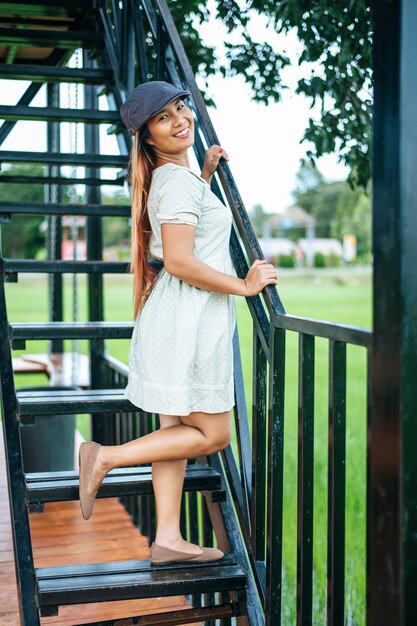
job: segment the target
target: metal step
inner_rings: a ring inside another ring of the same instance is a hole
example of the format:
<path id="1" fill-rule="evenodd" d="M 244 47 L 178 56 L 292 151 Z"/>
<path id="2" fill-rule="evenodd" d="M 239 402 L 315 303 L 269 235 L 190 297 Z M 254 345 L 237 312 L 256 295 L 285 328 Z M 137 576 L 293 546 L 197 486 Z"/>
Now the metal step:
<path id="1" fill-rule="evenodd" d="M 124 179 L 121 175 L 116 178 L 95 178 L 89 177 L 81 178 L 77 178 L 61 176 L 32 176 L 16 175 L 0 174 L 0 183 L 15 184 L 22 184 L 27 185 L 35 184 L 78 185 L 84 185 L 99 186 L 103 185 L 116 186 L 124 186 Z"/>
<path id="2" fill-rule="evenodd" d="M 133 322 L 62 322 L 59 321 L 55 322 L 33 323 L 13 323 L 9 324 L 9 338 L 13 349 L 24 349 L 27 340 L 75 339 L 127 339 L 131 338 L 134 325 Z"/>
<path id="3" fill-rule="evenodd" d="M 128 561 L 83 565 L 42 568 L 36 569 L 38 592 L 38 600 L 42 615 L 57 615 L 57 608 L 61 605 L 66 605 L 96 602 L 206 593 L 244 591 L 246 587 L 246 573 L 230 554 L 226 554 L 222 560 L 205 563 L 177 563 L 160 566 L 152 566 L 149 561 Z"/>
<path id="4" fill-rule="evenodd" d="M 45 502 L 70 501 L 79 499 L 79 473 L 74 471 L 61 471 L 57 472 L 29 473 L 25 474 L 26 486 L 26 498 L 30 512 L 42 512 Z M 120 497 L 138 495 L 153 495 L 152 478 L 152 466 L 142 466 L 113 469 L 109 472 L 103 481 L 98 493 L 97 498 Z M 218 472 L 207 465 L 197 463 L 188 465 L 186 470 L 184 487 L 185 491 L 207 491 L 214 492 L 214 502 L 224 500 L 225 494 L 221 476 Z"/>
<path id="5" fill-rule="evenodd" d="M 46 204 L 30 204 L 7 202 L 9 203 L 0 203 L 0 222 L 10 221 L 13 215 L 23 214 L 46 215 L 59 215 L 64 216 L 71 215 L 82 216 L 92 215 L 105 217 L 110 216 L 129 217 L 131 213 L 130 205 L 79 204 L 56 204 L 52 203 Z"/>
<path id="6" fill-rule="evenodd" d="M 128 615 L 125 619 L 117 617 L 112 619 L 101 620 L 84 623 L 83 626 L 125 626 L 133 624 L 139 624 L 142 626 L 182 626 L 185 624 L 216 624 L 216 619 L 222 624 L 230 624 L 232 618 L 247 615 L 246 596 L 246 592 L 242 592 L 237 594 L 244 597 L 235 599 L 225 604 L 208 605 L 204 607 L 167 611 L 145 615 L 132 616 Z M 244 623 L 248 623 L 246 619 Z"/>
<path id="7" fill-rule="evenodd" d="M 37 16 L 35 20 L 29 17 L 15 16 L 17 15 L 10 16 L 0 15 L 0 24 L 10 27 L 16 28 L 17 27 L 32 27 L 36 24 L 36 28 L 52 28 L 57 29 L 61 28 L 67 29 L 72 23 L 66 18 L 54 18 L 52 19 L 48 16 Z"/>
<path id="8" fill-rule="evenodd" d="M 55 390 L 51 387 L 41 391 L 27 391 L 23 390 L 16 392 L 17 403 L 16 410 L 20 423 L 24 425 L 34 423 L 36 416 L 75 414 L 111 413 L 120 412 L 124 413 L 133 412 L 139 412 L 139 408 L 131 403 L 126 397 L 123 389 L 69 390 Z"/>
<path id="9" fill-rule="evenodd" d="M 13 64 L 9 65 L 3 63 L 0 67 L 0 78 L 12 80 L 29 80 L 33 82 L 41 82 L 91 84 L 101 85 L 113 83 L 114 75 L 110 69 L 94 69 L 74 68 L 24 64 L 20 65 Z"/>
<path id="10" fill-rule="evenodd" d="M 6 151 L 2 150 L 0 153 L 0 162 L 9 163 L 36 163 L 56 165 L 74 165 L 94 167 L 117 167 L 121 168 L 125 167 L 129 158 L 128 155 L 109 155 L 83 154 L 35 152 L 11 151 Z"/>
<path id="11" fill-rule="evenodd" d="M 0 13 L 4 14 L 35 17 L 36 16 L 63 17 L 71 17 L 79 15 L 92 9 L 93 3 L 89 0 L 59 0 L 59 3 L 55 0 L 13 0 L 11 1 L 0 2 Z"/>
<path id="12" fill-rule="evenodd" d="M 124 274 L 128 273 L 129 263 L 125 262 L 114 262 L 93 260 L 87 261 L 41 261 L 21 259 L 3 259 L 3 266 L 7 282 L 16 282 L 19 273 L 74 273 L 97 274 L 111 273 Z"/>
<path id="13" fill-rule="evenodd" d="M 123 176 L 125 171 L 118 173 L 117 178 L 98 178 L 88 177 L 82 178 L 78 177 L 54 176 L 36 176 L 16 175 L 0 174 L 0 183 L 29 185 L 34 184 L 66 185 L 107 186 L 123 186 L 125 181 Z"/>
<path id="14" fill-rule="evenodd" d="M 80 109 L 70 109 L 46 107 L 37 107 L 22 105 L 6 106 L 8 105 L 0 105 L 0 119 L 11 121 L 40 121 L 90 123 L 101 124 L 113 124 L 120 121 L 120 115 L 117 111 L 113 111 Z"/>
<path id="15" fill-rule="evenodd" d="M 0 41 L 2 46 L 42 47 L 53 48 L 70 49 L 80 47 L 85 48 L 103 48 L 103 36 L 99 33 L 94 31 L 33 29 L 27 28 L 3 28 L 0 28 Z"/>

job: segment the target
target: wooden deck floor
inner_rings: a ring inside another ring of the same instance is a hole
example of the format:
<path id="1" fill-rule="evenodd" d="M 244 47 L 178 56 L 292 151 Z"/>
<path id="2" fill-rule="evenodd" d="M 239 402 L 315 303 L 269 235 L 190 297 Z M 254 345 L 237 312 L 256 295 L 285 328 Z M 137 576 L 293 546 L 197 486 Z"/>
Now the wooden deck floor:
<path id="1" fill-rule="evenodd" d="M 81 563 L 93 563 L 135 559 L 149 559 L 149 548 L 146 538 L 142 536 L 132 523 L 128 514 L 116 498 L 97 500 L 92 518 L 86 521 L 82 518 L 78 501 L 46 504 L 44 513 L 30 515 L 30 522 L 35 563 L 35 567 L 43 567 Z M 42 618 L 42 626 L 50 624 L 68 626 L 104 619 L 119 618 L 189 608 L 184 597 L 178 597 L 146 599 L 71 606 L 60 608 L 58 617 Z M 0 426 L 0 626 L 20 626 L 19 618 L 7 484 L 2 430 Z"/>

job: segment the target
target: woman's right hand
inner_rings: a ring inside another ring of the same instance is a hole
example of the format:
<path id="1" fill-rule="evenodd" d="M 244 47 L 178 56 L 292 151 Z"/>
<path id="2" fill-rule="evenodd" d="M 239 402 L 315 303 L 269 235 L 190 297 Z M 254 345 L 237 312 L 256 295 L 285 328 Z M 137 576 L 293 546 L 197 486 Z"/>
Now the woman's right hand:
<path id="1" fill-rule="evenodd" d="M 253 296 L 259 294 L 267 285 L 276 284 L 278 283 L 277 275 L 277 271 L 273 265 L 269 263 L 264 259 L 262 260 L 258 259 L 254 261 L 247 274 L 245 280 L 247 291 L 247 296 Z"/>

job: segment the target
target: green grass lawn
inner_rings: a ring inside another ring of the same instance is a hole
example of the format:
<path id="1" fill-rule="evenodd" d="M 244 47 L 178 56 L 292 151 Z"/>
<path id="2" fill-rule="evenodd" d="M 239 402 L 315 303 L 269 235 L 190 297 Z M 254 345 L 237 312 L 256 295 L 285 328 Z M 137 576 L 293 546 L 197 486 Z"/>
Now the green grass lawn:
<path id="1" fill-rule="evenodd" d="M 347 418 L 347 461 L 346 465 L 347 485 L 346 512 L 346 584 L 347 610 L 346 624 L 361 625 L 365 623 L 365 532 L 366 402 L 366 354 L 363 348 L 348 347 Z M 319 274 L 301 277 L 285 273 L 280 279 L 279 288 L 287 313 L 366 327 L 371 326 L 371 289 L 369 277 L 343 275 L 334 277 Z M 316 342 L 315 365 L 314 488 L 314 625 L 326 624 L 327 501 L 328 391 L 328 343 L 318 338 Z M 298 339 L 294 333 L 287 333 L 286 366 L 284 490 L 284 531 L 283 542 L 284 564 L 284 626 L 295 624 L 296 521 L 297 499 L 297 437 Z M 19 277 L 19 284 L 7 284 L 7 297 L 10 321 L 44 321 L 48 319 L 47 304 L 47 281 L 43 278 L 26 276 Z M 108 321 L 132 321 L 131 276 L 107 276 L 105 280 L 105 316 Z M 236 298 L 239 332 L 249 415 L 252 401 L 251 385 L 252 369 L 252 324 L 244 299 Z M 108 353 L 127 363 L 129 340 L 108 341 Z M 41 375 L 24 376 L 16 376 L 16 386 L 47 384 L 46 378 Z M 85 278 L 79 277 L 79 301 L 80 319 L 86 319 L 86 301 Z M 65 319 L 71 319 L 71 276 L 65 279 Z M 47 342 L 27 342 L 26 353 L 47 351 Z M 84 435 L 89 437 L 87 416 L 79 416 L 78 423 Z M 82 351 L 87 352 L 87 342 L 81 342 Z M 66 349 L 71 350 L 71 342 L 66 342 Z M 22 351 L 15 351 L 17 357 Z"/>

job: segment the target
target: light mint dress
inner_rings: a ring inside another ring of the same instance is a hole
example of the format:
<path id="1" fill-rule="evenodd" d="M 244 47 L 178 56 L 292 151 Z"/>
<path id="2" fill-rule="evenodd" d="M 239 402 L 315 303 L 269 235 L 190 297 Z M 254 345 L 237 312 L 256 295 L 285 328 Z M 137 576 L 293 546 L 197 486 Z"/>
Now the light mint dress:
<path id="1" fill-rule="evenodd" d="M 220 413 L 230 409 L 235 405 L 234 393 L 232 340 L 236 323 L 235 296 L 201 289 L 191 285 L 170 274 L 163 267 L 142 310 L 136 319 L 131 340 L 128 363 L 129 368 L 128 383 L 123 393 L 134 405 L 146 411 L 170 415 L 185 416 L 193 412 Z M 229 250 L 229 241 L 232 221 L 229 209 L 217 198 L 206 181 L 189 168 L 172 163 L 168 163 L 153 170 L 148 202 L 148 212 L 152 230 L 150 249 L 152 256 L 163 259 L 161 223 L 190 224 L 196 226 L 194 256 L 206 264 L 222 272 L 236 276 Z"/>

